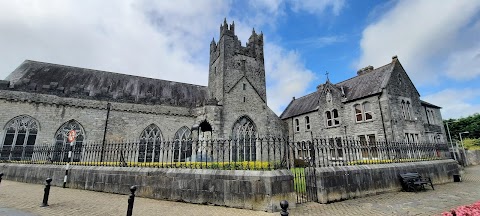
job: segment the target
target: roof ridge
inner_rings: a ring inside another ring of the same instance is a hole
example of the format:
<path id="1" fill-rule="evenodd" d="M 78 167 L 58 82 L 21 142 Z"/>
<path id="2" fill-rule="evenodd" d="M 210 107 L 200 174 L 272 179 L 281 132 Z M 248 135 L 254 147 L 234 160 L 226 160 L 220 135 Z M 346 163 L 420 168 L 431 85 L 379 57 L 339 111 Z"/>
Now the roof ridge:
<path id="1" fill-rule="evenodd" d="M 375 71 L 385 67 L 392 64 L 394 62 L 389 62 L 391 63 L 388 63 L 377 68 L 376 68 L 372 71 L 371 72 L 360 75 L 360 76 L 371 73 Z M 335 84 L 333 85 L 337 85 L 345 82 L 355 78 L 359 77 L 359 75 L 355 75 L 357 76 L 354 76 L 348 79 L 342 81 Z"/>
<path id="2" fill-rule="evenodd" d="M 65 65 L 47 62 L 44 62 L 26 59 L 24 62 L 31 62 L 44 64 L 49 65 L 59 66 L 71 68 L 87 70 L 94 72 L 101 72 L 105 73 L 116 74 L 124 76 L 128 76 L 132 77 L 148 79 L 155 80 L 159 80 L 168 82 L 172 82 L 182 84 L 190 85 L 200 87 L 208 87 L 206 86 L 188 83 L 181 82 L 163 79 L 153 78 L 134 75 L 121 73 L 108 71 L 104 70 L 100 70 L 88 68 L 79 67 L 75 66 Z"/>
<path id="3" fill-rule="evenodd" d="M 302 96 L 298 98 L 295 98 L 295 100 L 298 100 L 311 95 L 317 92 L 318 91 L 314 91 L 306 95 Z"/>

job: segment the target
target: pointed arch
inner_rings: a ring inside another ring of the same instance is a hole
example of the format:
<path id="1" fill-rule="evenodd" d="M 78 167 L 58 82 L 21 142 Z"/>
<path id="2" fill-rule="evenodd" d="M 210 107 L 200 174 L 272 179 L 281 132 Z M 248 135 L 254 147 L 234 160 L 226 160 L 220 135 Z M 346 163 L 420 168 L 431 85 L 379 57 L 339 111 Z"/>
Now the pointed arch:
<path id="1" fill-rule="evenodd" d="M 77 162 L 81 160 L 81 153 L 84 142 L 86 136 L 85 131 L 83 127 L 79 122 L 74 119 L 71 119 L 60 126 L 57 130 L 55 134 L 55 147 L 54 145 L 55 150 L 53 156 L 52 161 L 63 162 L 68 162 L 68 153 L 70 144 L 67 140 L 69 131 L 74 130 L 76 134 L 75 140 L 72 151 L 73 151 L 72 160 L 73 161 Z"/>
<path id="2" fill-rule="evenodd" d="M 39 124 L 37 120 L 30 116 L 26 115 L 21 115 L 11 119 L 4 127 L 4 131 L 5 135 L 1 147 L 0 160 L 23 160 L 30 159 L 33 153 L 33 149 L 39 129 Z"/>
<path id="3" fill-rule="evenodd" d="M 153 124 L 151 124 L 145 128 L 142 132 L 140 136 L 140 144 L 139 149 L 138 162 L 150 162 L 159 161 L 160 151 L 160 146 L 163 139 L 162 133 L 160 129 L 157 125 Z"/>
<path id="4" fill-rule="evenodd" d="M 188 127 L 184 126 L 183 126 L 175 132 L 174 142 L 175 140 L 174 153 L 174 161 L 177 162 L 183 162 L 190 159 L 192 155 L 192 148 L 191 131 Z"/>
<path id="5" fill-rule="evenodd" d="M 234 143 L 232 150 L 232 161 L 252 161 L 256 160 L 256 134 L 257 132 L 255 123 L 246 115 L 241 117 L 233 124 L 232 131 L 232 136 Z"/>

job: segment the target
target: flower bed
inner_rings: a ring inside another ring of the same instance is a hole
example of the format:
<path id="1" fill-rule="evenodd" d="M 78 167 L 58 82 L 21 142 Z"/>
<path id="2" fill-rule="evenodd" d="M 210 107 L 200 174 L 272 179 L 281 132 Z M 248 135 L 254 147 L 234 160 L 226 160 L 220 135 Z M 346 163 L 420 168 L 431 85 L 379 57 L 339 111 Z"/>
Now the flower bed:
<path id="1" fill-rule="evenodd" d="M 477 201 L 477 202 L 470 205 L 462 206 L 460 206 L 447 212 L 442 213 L 442 216 L 480 216 L 480 201 Z"/>

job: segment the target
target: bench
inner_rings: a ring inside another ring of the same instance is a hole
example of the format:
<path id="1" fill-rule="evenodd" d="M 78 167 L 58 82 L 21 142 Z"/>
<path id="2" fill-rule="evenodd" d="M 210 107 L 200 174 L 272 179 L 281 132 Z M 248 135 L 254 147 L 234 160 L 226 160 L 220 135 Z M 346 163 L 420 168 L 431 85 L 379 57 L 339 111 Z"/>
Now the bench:
<path id="1" fill-rule="evenodd" d="M 423 177 L 418 174 L 420 173 L 402 173 L 404 174 L 399 174 L 399 177 L 404 191 L 412 191 L 417 192 L 419 188 L 425 190 L 425 185 L 430 184 L 430 185 L 434 191 L 434 187 L 430 177 Z"/>

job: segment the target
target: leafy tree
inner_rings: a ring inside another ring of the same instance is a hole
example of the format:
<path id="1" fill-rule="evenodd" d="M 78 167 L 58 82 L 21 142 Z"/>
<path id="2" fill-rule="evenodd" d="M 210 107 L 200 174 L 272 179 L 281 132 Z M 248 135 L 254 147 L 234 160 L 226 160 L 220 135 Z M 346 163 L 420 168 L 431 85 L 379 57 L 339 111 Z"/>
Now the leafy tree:
<path id="1" fill-rule="evenodd" d="M 453 140 L 460 140 L 459 133 L 468 131 L 470 133 L 466 134 L 462 134 L 462 138 L 472 138 L 470 139 L 480 138 L 480 114 L 477 113 L 470 116 L 462 118 L 456 119 L 452 119 L 444 120 L 444 124 L 445 130 L 446 132 L 447 130 L 445 122 L 448 122 L 449 127 L 451 136 Z"/>

